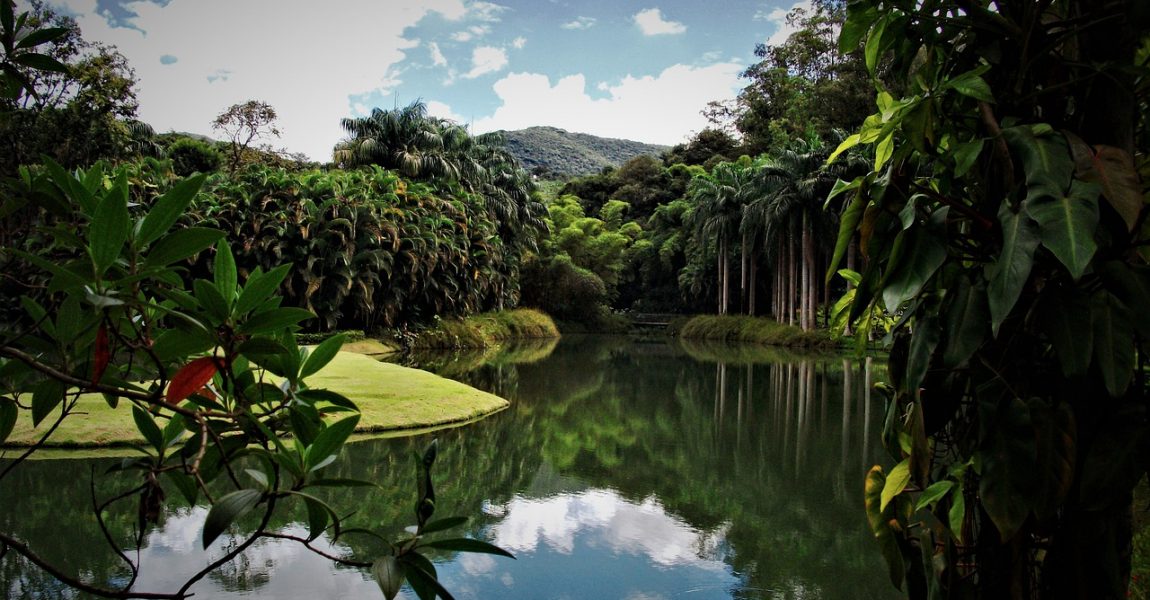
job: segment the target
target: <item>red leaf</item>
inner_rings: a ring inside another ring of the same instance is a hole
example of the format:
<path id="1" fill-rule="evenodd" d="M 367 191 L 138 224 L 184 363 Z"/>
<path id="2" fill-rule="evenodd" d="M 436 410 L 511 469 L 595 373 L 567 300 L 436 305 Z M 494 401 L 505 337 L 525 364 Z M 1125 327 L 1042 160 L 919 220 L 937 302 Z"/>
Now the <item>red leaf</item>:
<path id="1" fill-rule="evenodd" d="M 166 400 L 169 404 L 177 404 L 201 389 L 210 381 L 217 371 L 217 359 L 213 357 L 202 357 L 192 361 L 178 371 L 169 384 Z"/>
<path id="2" fill-rule="evenodd" d="M 99 383 L 110 361 L 110 348 L 105 324 L 101 324 L 96 334 L 94 350 L 92 384 L 95 385 Z"/>

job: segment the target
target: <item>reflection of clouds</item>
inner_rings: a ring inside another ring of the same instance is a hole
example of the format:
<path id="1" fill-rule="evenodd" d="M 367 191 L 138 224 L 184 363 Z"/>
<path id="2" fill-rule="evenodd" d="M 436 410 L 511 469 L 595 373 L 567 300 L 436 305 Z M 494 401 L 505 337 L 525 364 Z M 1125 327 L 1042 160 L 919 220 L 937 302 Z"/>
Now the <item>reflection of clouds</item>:
<path id="1" fill-rule="evenodd" d="M 457 561 L 465 573 L 473 576 L 485 574 L 496 568 L 496 562 L 493 556 L 485 554 L 462 553 L 458 555 Z"/>
<path id="2" fill-rule="evenodd" d="M 379 597 L 378 587 L 367 573 L 356 570 L 333 569 L 330 562 L 292 541 L 263 539 L 249 547 L 240 558 L 223 567 L 216 576 L 203 579 L 190 589 L 199 597 L 217 598 L 255 589 L 257 597 L 288 600 L 337 597 L 362 598 Z M 198 507 L 176 511 L 169 515 L 161 526 L 150 532 L 142 552 L 140 577 L 133 589 L 146 592 L 172 591 L 197 572 L 224 554 L 225 550 L 247 538 L 225 534 L 206 551 L 200 548 L 200 538 L 207 508 Z M 318 549 L 338 555 L 344 550 L 328 543 L 325 535 L 312 543 Z M 306 526 L 294 524 L 279 531 L 288 534 L 307 537 Z"/>
<path id="3" fill-rule="evenodd" d="M 699 532 L 670 514 L 652 497 L 636 505 L 625 500 L 612 490 L 589 490 L 584 492 L 534 499 L 516 496 L 505 507 L 506 517 L 493 527 L 494 543 L 514 552 L 531 553 L 543 545 L 559 553 L 569 554 L 574 550 L 576 537 L 581 535 L 588 546 L 607 549 L 615 554 L 643 555 L 660 567 L 689 565 L 716 571 L 725 569 L 715 550 L 721 546 L 725 531 Z"/>

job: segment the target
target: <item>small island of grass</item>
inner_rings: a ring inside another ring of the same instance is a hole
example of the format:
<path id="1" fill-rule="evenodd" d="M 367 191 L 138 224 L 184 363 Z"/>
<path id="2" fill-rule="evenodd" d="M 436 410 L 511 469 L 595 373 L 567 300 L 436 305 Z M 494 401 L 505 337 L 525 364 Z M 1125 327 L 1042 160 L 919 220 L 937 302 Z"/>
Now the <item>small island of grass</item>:
<path id="1" fill-rule="evenodd" d="M 327 388 L 342 393 L 356 403 L 362 415 L 357 433 L 378 433 L 422 430 L 469 422 L 505 408 L 510 404 L 502 398 L 427 372 L 378 361 L 368 356 L 350 352 L 341 352 L 325 367 L 308 380 L 314 388 Z M 119 446 L 145 442 L 133 424 L 131 408 L 123 405 L 112 410 L 99 394 L 84 394 L 78 402 L 76 415 L 65 420 L 47 442 L 46 447 L 83 448 Z M 33 445 L 54 420 L 50 417 L 34 429 L 30 418 L 21 418 L 6 443 L 11 446 Z"/>

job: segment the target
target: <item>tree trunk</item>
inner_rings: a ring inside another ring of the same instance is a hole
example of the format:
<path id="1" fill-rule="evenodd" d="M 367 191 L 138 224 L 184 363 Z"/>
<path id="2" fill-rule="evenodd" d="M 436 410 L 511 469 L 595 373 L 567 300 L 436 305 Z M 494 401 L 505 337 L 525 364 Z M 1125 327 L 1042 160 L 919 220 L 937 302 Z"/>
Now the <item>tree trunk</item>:
<path id="1" fill-rule="evenodd" d="M 741 268 L 740 291 L 740 300 L 739 298 L 741 312 L 749 314 L 747 309 L 748 297 L 748 282 L 749 260 L 748 248 L 749 244 L 748 235 L 743 232 L 741 244 Z"/>

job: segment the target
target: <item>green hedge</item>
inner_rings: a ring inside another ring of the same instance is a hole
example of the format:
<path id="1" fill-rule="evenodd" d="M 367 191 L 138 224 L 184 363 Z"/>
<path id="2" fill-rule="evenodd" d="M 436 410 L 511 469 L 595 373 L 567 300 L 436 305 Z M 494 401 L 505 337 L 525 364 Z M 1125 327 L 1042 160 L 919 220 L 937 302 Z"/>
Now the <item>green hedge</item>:
<path id="1" fill-rule="evenodd" d="M 546 314 L 538 310 L 521 308 L 510 310 L 480 314 L 459 319 L 449 319 L 439 320 L 435 326 L 418 332 L 412 343 L 412 347 L 421 349 L 436 348 L 481 348 L 491 346 L 507 340 L 524 339 L 553 338 L 559 336 L 559 331 L 551 318 Z"/>
<path id="2" fill-rule="evenodd" d="M 838 344 L 826 332 L 820 331 L 805 332 L 797 327 L 781 324 L 769 318 L 741 316 L 725 316 L 701 315 L 693 318 L 679 329 L 679 336 L 684 338 L 735 341 L 790 347 L 833 349 Z"/>

